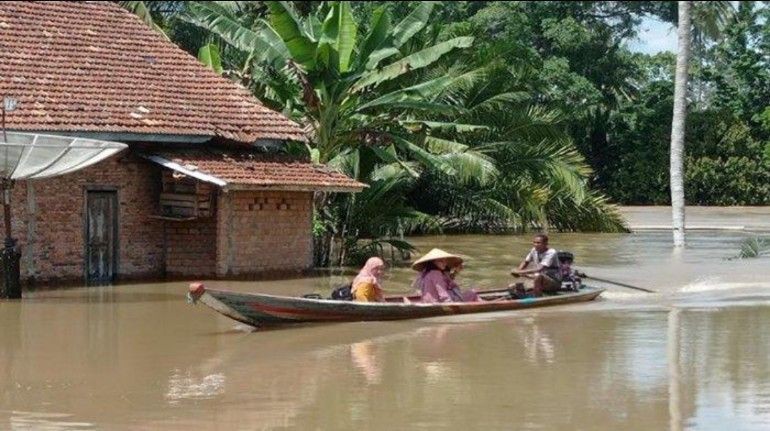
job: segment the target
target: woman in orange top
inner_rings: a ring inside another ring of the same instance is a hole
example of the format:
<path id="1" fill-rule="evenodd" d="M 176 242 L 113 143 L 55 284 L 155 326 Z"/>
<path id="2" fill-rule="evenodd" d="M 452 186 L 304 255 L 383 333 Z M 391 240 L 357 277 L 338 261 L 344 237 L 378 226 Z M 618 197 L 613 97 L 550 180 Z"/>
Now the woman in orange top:
<path id="1" fill-rule="evenodd" d="M 381 284 L 381 278 L 384 272 L 385 264 L 383 260 L 377 257 L 371 257 L 365 264 L 353 281 L 352 286 L 352 292 L 354 300 L 365 302 L 383 302 L 384 300 Z"/>

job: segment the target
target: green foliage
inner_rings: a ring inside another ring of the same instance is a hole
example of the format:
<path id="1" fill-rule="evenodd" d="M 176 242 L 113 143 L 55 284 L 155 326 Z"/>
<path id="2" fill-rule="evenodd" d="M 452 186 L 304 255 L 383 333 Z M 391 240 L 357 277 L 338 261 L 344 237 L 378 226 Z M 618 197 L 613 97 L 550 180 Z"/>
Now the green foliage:
<path id="1" fill-rule="evenodd" d="M 361 194 L 321 197 L 316 231 L 338 239 L 322 241 L 330 248 L 338 242 L 340 262 L 361 251 L 388 245 L 407 251 L 400 239 L 406 233 L 434 231 L 450 226 L 479 227 L 475 222 L 457 224 L 457 220 L 470 220 L 485 209 L 467 199 L 477 191 L 488 194 L 486 204 L 494 229 L 514 229 L 545 224 L 579 230 L 582 219 L 571 217 L 571 223 L 560 223 L 558 215 L 547 220 L 543 207 L 591 206 L 590 214 L 609 214 L 603 219 L 610 230 L 622 229 L 622 223 L 601 199 L 588 199 L 587 178 L 591 171 L 560 127 L 560 113 L 534 100 L 534 87 L 549 87 L 561 77 L 546 74 L 546 82 L 532 82 L 539 72 L 529 66 L 533 53 L 473 42 L 480 33 L 471 23 L 441 26 L 430 22 L 433 12 L 456 20 L 479 9 L 479 4 L 441 5 L 423 1 L 407 7 L 402 3 L 368 6 L 343 2 L 328 2 L 300 11 L 287 2 L 266 2 L 268 14 L 260 19 L 244 17 L 238 5 L 215 2 L 192 2 L 184 19 L 207 31 L 230 49 L 240 50 L 245 56 L 225 56 L 225 60 L 265 103 L 312 127 L 312 141 L 305 154 L 370 184 Z M 415 191 L 421 189 L 428 178 L 459 194 L 457 201 L 470 203 L 431 212 Z M 568 44 L 571 39 L 553 21 L 549 38 Z M 585 84 L 576 85 L 574 100 L 585 96 Z M 585 223 L 593 229 L 599 225 L 593 220 Z M 553 66 L 565 68 L 564 61 Z M 568 77 L 580 83 L 579 76 Z M 478 50 L 464 50 L 474 45 Z"/>
<path id="2" fill-rule="evenodd" d="M 468 20 L 486 35 L 477 38 L 498 41 L 510 52 L 509 63 L 525 61 L 533 71 L 528 79 L 529 90 L 552 108 L 561 111 L 561 118 L 574 142 L 593 169 L 592 181 L 616 201 L 629 204 L 665 204 L 669 203 L 668 152 L 671 123 L 674 55 L 669 53 L 653 55 L 631 54 L 622 46 L 625 39 L 634 35 L 641 16 L 652 15 L 675 23 L 676 5 L 656 2 L 490 2 Z M 693 88 L 695 103 L 688 127 L 686 173 L 688 202 L 700 204 L 765 204 L 767 200 L 767 149 L 770 127 L 757 127 L 770 124 L 766 110 L 770 102 L 767 58 L 770 34 L 760 23 L 768 9 L 741 3 L 733 16 L 729 2 L 701 3 L 694 10 L 696 55 Z M 749 130 L 746 135 L 733 135 L 739 129 Z M 723 36 L 716 30 L 725 28 Z"/>
<path id="3" fill-rule="evenodd" d="M 201 47 L 198 53 L 198 58 L 202 63 L 216 72 L 216 73 L 221 74 L 223 70 L 218 46 L 212 43 Z"/>
<path id="4" fill-rule="evenodd" d="M 747 123 L 732 116 L 728 111 L 693 111 L 689 116 L 685 154 L 685 195 L 687 203 L 698 205 L 765 205 L 770 203 L 770 164 L 764 154 L 767 143 L 757 139 L 755 130 Z M 634 204 L 665 204 L 669 203 L 668 190 L 668 146 L 670 129 L 671 95 L 669 86 L 651 86 L 643 92 L 641 102 L 631 106 L 616 118 L 620 144 L 617 148 L 622 153 L 611 166 L 613 174 L 607 185 L 610 194 L 619 201 Z"/>
<path id="5" fill-rule="evenodd" d="M 686 175 L 686 201 L 692 204 L 701 205 L 707 204 L 714 205 L 765 205 L 770 204 L 770 170 L 762 160 L 753 160 L 744 156 L 737 157 L 731 156 L 726 158 L 715 158 L 705 157 L 688 160 Z"/>
<path id="6" fill-rule="evenodd" d="M 685 184 L 686 199 L 689 204 L 708 205 L 765 205 L 770 197 L 767 185 L 769 165 L 765 153 L 769 138 L 765 112 L 770 101 L 767 55 L 761 42 L 765 29 L 757 23 L 764 9 L 740 5 L 735 15 L 724 12 L 732 7 L 724 2 L 709 5 L 698 4 L 695 11 L 696 29 L 700 25 L 701 35 L 714 30 L 720 19 L 727 19 L 724 35 L 709 46 L 704 40 L 695 41 L 694 78 L 691 88 L 692 97 L 686 135 Z M 635 90 L 629 97 L 597 99 L 591 89 L 606 86 L 605 78 L 586 69 L 580 73 L 581 79 L 568 79 L 574 63 L 563 63 L 558 68 L 550 67 L 551 74 L 560 77 L 559 85 L 567 90 L 563 94 L 573 101 L 576 94 L 586 94 L 586 104 L 598 103 L 598 109 L 587 109 L 588 116 L 571 116 L 567 119 L 578 147 L 595 170 L 594 182 L 607 192 L 613 200 L 627 204 L 669 204 L 669 173 L 668 166 L 672 103 L 674 54 L 664 53 L 655 55 L 616 55 L 611 75 L 632 83 Z M 602 67 L 610 57 L 596 60 L 596 68 Z M 584 31 L 572 30 L 578 40 L 583 40 Z M 553 66 L 559 60 L 548 58 Z"/>
<path id="7" fill-rule="evenodd" d="M 564 230 L 597 229 L 598 224 L 586 217 L 575 217 L 581 207 L 603 221 L 603 230 L 625 231 L 622 220 L 602 198 L 590 199 L 586 183 L 591 171 L 561 126 L 562 116 L 556 111 L 533 100 L 526 78 L 534 73 L 524 64 L 512 69 L 498 59 L 501 53 L 494 47 L 477 53 L 471 62 L 488 64 L 484 71 L 486 79 L 474 81 L 451 95 L 461 110 L 451 118 L 462 124 L 476 124 L 485 126 L 460 130 L 444 128 L 428 141 L 431 148 L 469 148 L 483 156 L 496 168 L 493 176 L 474 175 L 475 181 L 454 184 L 446 172 L 430 171 L 424 174 L 410 196 L 411 205 L 425 212 L 439 215 L 446 231 L 503 232 L 549 227 Z"/>
<path id="8" fill-rule="evenodd" d="M 314 237 L 322 236 L 326 229 L 322 218 L 318 211 L 314 211 L 312 221 L 312 232 Z"/>
<path id="9" fill-rule="evenodd" d="M 147 4 L 152 2 L 136 1 L 119 1 L 120 6 L 139 17 L 144 23 L 155 30 L 165 38 L 169 38 L 158 23 L 158 14 L 153 12 L 152 8 Z"/>
<path id="10" fill-rule="evenodd" d="M 741 245 L 740 252 L 734 258 L 742 259 L 745 258 L 754 258 L 766 256 L 770 256 L 770 238 L 756 237 L 745 239 Z"/>
<path id="11" fill-rule="evenodd" d="M 309 127 L 310 144 L 291 144 L 286 149 L 339 169 L 371 186 L 359 195 L 317 195 L 314 234 L 327 255 L 318 262 L 329 263 L 332 255 L 352 261 L 368 253 L 410 249 L 401 237 L 414 232 L 460 231 L 495 232 L 546 227 L 565 230 L 623 231 L 623 222 L 608 200 L 628 204 L 667 204 L 669 200 L 669 150 L 675 56 L 671 52 L 652 55 L 630 53 L 626 47 L 645 15 L 676 22 L 675 2 L 126 2 L 139 16 L 165 30 L 173 40 L 192 53 L 202 52 L 206 63 L 247 87 L 266 105 Z M 732 14 L 730 2 L 696 2 L 693 57 L 685 162 L 686 200 L 699 205 L 767 205 L 770 199 L 770 71 L 770 8 L 743 1 Z"/>

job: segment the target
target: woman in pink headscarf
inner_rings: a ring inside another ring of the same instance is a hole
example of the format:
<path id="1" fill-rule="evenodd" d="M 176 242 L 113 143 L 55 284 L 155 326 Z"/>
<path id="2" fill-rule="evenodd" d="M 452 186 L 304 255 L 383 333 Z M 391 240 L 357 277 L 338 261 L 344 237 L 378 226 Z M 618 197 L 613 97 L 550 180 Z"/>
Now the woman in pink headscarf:
<path id="1" fill-rule="evenodd" d="M 354 300 L 365 302 L 383 302 L 384 300 L 381 284 L 381 278 L 384 272 L 385 264 L 383 260 L 378 257 L 371 257 L 365 264 L 353 281 L 351 290 Z"/>

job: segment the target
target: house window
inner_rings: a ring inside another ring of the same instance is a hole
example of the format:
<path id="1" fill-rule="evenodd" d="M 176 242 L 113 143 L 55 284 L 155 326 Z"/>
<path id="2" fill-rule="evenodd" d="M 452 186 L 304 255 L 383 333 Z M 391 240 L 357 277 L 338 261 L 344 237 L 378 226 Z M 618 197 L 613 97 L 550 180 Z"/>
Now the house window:
<path id="1" fill-rule="evenodd" d="M 175 219 L 190 219 L 211 217 L 214 213 L 214 189 L 211 185 L 183 175 L 175 175 L 168 171 L 164 171 L 162 177 L 162 190 L 160 196 L 161 217 Z"/>

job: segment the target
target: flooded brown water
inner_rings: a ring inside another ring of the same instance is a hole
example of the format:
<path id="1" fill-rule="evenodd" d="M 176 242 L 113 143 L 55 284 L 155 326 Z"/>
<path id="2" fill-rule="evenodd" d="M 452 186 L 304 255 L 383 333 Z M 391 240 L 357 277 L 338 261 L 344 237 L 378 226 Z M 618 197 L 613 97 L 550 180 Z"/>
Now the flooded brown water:
<path id="1" fill-rule="evenodd" d="M 207 309 L 185 303 L 186 283 L 141 284 L 30 293 L 22 302 L 0 302 L 0 430 L 170 429 L 174 430 L 293 429 L 302 430 L 391 429 L 652 430 L 770 430 L 770 286 L 767 260 L 725 260 L 736 253 L 744 232 L 690 232 L 688 250 L 672 255 L 670 233 L 650 231 L 631 234 L 553 234 L 552 245 L 575 252 L 580 267 L 590 274 L 655 289 L 661 293 L 649 294 L 612 287 L 597 302 L 536 310 L 446 317 L 406 321 L 315 325 L 254 332 Z M 529 247 L 530 236 L 457 236 L 417 238 L 414 242 L 424 250 L 436 245 L 469 256 L 462 280 L 466 286 L 491 287 L 511 282 L 506 271 L 521 259 Z M 286 294 L 327 291 L 344 277 L 317 277 L 297 280 L 262 282 L 208 282 L 210 286 Z M 390 271 L 386 285 L 391 292 L 405 292 L 413 273 L 399 267 Z"/>

